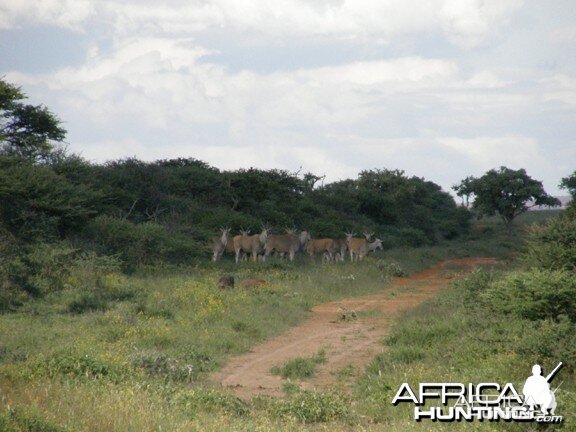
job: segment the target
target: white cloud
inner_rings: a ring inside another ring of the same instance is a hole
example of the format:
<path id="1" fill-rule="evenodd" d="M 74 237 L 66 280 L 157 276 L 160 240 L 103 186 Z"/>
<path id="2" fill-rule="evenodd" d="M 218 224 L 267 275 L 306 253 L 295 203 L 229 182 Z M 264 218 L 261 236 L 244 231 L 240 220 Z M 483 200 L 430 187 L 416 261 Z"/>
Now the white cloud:
<path id="1" fill-rule="evenodd" d="M 365 62 L 358 62 L 341 66 L 302 70 L 297 72 L 297 76 L 317 86 L 330 85 L 342 85 L 377 86 L 383 89 L 390 84 L 394 85 L 396 90 L 399 86 L 410 89 L 435 87 L 455 78 L 457 71 L 457 67 L 453 62 L 439 59 L 425 59 L 418 57 L 406 57 L 388 60 Z"/>
<path id="2" fill-rule="evenodd" d="M 59 70 L 52 76 L 45 77 L 46 83 L 55 91 L 75 94 L 69 101 L 71 110 L 90 113 L 89 119 L 103 124 L 120 120 L 126 115 L 140 117 L 147 127 L 166 127 L 170 121 L 188 120 L 192 118 L 194 122 L 211 122 L 219 109 L 214 105 L 214 101 L 220 90 L 218 75 L 222 72 L 208 64 L 199 66 L 197 60 L 210 52 L 191 44 L 189 39 L 132 38 L 118 43 L 113 53 L 108 56 L 102 56 L 95 50 L 91 51 L 91 55 L 86 64 L 78 68 L 67 68 Z"/>
<path id="3" fill-rule="evenodd" d="M 571 106 L 576 106 L 576 78 L 563 74 L 556 74 L 556 75 L 542 79 L 541 82 L 544 87 L 544 91 L 542 97 L 543 102 L 559 102 Z"/>
<path id="4" fill-rule="evenodd" d="M 568 27 L 563 27 L 555 29 L 549 33 L 548 37 L 551 43 L 557 44 L 561 44 L 572 45 L 576 42 L 576 26 L 566 26 Z"/>
<path id="5" fill-rule="evenodd" d="M 465 138 L 455 137 L 440 137 L 435 139 L 435 142 L 456 152 L 461 156 L 460 160 L 466 160 L 471 164 L 483 170 L 487 170 L 502 165 L 507 165 L 510 167 L 518 167 L 537 166 L 545 163 L 545 158 L 541 155 L 538 144 L 533 138 L 523 136 L 507 135 L 506 136 Z"/>
<path id="6" fill-rule="evenodd" d="M 440 22 L 444 29 L 454 41 L 464 45 L 477 45 L 481 43 L 485 37 L 499 30 L 501 26 L 505 25 L 513 13 L 523 5 L 524 0 L 511 0 L 507 1 L 493 0 L 450 0 L 443 2 L 439 9 Z"/>
<path id="7" fill-rule="evenodd" d="M 7 29 L 20 28 L 26 24 L 44 24 L 73 30 L 80 31 L 87 19 L 95 13 L 94 3 L 89 0 L 6 0 L 0 0 L 0 29 Z"/>
<path id="8" fill-rule="evenodd" d="M 467 45 L 477 45 L 492 32 L 506 22 L 512 13 L 522 5 L 523 0 L 430 0 L 423 2 L 419 0 L 358 0 L 324 1 L 280 0 L 272 2 L 265 0 L 234 0 L 186 1 L 176 0 L 161 2 L 134 0 L 104 0 L 97 3 L 86 0 L 20 0 L 16 2 L 8 0 L 0 0 L 0 28 L 13 28 L 28 22 L 78 29 L 92 16 L 97 15 L 99 19 L 111 24 L 117 36 L 152 34 L 160 35 L 171 34 L 189 35 L 210 28 L 225 28 L 229 31 L 256 32 L 273 38 L 323 36 L 342 38 L 363 38 L 367 37 L 385 40 L 398 36 L 418 32 L 435 32 L 445 34 L 450 40 Z"/>

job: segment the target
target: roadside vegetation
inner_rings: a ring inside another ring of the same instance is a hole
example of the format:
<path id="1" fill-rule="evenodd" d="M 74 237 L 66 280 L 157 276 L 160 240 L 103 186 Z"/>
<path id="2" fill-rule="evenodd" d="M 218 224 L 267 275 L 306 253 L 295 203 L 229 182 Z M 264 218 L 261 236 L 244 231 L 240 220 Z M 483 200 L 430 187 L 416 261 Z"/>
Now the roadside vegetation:
<path id="1" fill-rule="evenodd" d="M 387 424 L 387 430 L 407 430 L 413 427 L 413 405 L 402 404 L 394 408 L 390 403 L 401 383 L 408 382 L 416 387 L 419 382 L 512 382 L 519 390 L 529 375 L 533 364 L 540 364 L 547 374 L 562 360 L 561 377 L 552 383 L 552 389 L 556 388 L 557 414 L 565 416 L 564 424 L 546 429 L 576 430 L 576 421 L 572 414 L 576 409 L 576 347 L 574 343 L 576 332 L 575 298 L 576 294 L 576 237 L 576 220 L 566 217 L 530 227 L 525 245 L 514 265 L 492 270 L 478 270 L 452 284 L 450 288 L 440 293 L 436 299 L 408 312 L 396 323 L 392 334 L 385 342 L 389 349 L 374 360 L 358 383 L 355 395 L 360 412 L 377 422 Z M 526 430 L 526 424 L 501 424 L 483 425 L 482 430 Z M 424 429 L 444 430 L 454 426 L 427 422 Z M 461 424 L 464 429 L 475 430 L 479 424 Z M 541 430 L 533 425 L 530 430 Z"/>

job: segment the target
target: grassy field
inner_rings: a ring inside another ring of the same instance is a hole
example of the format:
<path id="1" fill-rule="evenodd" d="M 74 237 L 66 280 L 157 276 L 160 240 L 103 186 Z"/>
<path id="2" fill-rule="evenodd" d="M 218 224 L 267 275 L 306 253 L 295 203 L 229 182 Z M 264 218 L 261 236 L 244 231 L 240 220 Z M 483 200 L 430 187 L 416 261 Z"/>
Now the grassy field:
<path id="1" fill-rule="evenodd" d="M 246 402 L 209 385 L 206 374 L 219 368 L 229 356 L 247 351 L 255 344 L 280 333 L 304 320 L 313 304 L 375 292 L 389 288 L 390 275 L 384 264 L 394 263 L 406 273 L 412 273 L 443 259 L 470 256 L 497 256 L 510 267 L 521 245 L 521 237 L 502 238 L 499 228 L 479 226 L 467 240 L 416 249 L 391 249 L 358 263 L 313 265 L 303 258 L 294 263 L 274 261 L 236 266 L 230 260 L 188 269 L 147 269 L 129 277 L 97 266 L 79 266 L 67 276 L 66 289 L 26 303 L 19 311 L 0 315 L 0 431 L 71 431 L 318 430 L 351 429 L 382 430 L 383 425 L 399 431 L 417 427 L 402 409 L 392 409 L 389 402 L 396 383 L 408 378 L 413 382 L 426 379 L 476 380 L 487 375 L 499 380 L 526 378 L 524 368 L 516 369 L 521 359 L 520 340 L 533 337 L 543 330 L 519 321 L 508 327 L 506 317 L 489 318 L 473 308 L 466 294 L 479 280 L 462 281 L 433 301 L 404 316 L 387 342 L 391 349 L 377 358 L 359 379 L 353 394 L 303 392 L 288 386 L 286 400 L 259 398 Z M 222 275 L 233 275 L 237 282 L 254 278 L 267 281 L 264 287 L 221 289 L 216 284 Z M 565 400 L 574 399 L 572 381 L 564 387 Z M 506 349 L 509 339 L 516 342 L 515 349 Z M 494 277 L 476 273 L 472 278 Z"/>

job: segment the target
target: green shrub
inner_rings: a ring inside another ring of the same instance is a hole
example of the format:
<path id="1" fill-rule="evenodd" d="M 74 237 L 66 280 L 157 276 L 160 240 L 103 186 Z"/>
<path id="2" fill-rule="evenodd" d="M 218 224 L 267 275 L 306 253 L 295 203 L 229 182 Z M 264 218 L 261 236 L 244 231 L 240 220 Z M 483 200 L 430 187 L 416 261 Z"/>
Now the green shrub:
<path id="1" fill-rule="evenodd" d="M 234 396 L 211 389 L 209 390 L 197 388 L 180 392 L 174 398 L 175 403 L 184 406 L 191 411 L 192 416 L 198 411 L 213 413 L 218 412 L 240 416 L 247 414 L 249 410 L 247 403 Z"/>
<path id="2" fill-rule="evenodd" d="M 563 315 L 567 316 L 571 321 L 576 322 L 576 303 L 574 299 L 576 295 L 576 279 L 572 273 L 567 271 L 541 270 L 533 270 L 525 272 L 512 272 L 502 279 L 492 283 L 486 291 L 481 294 L 481 298 L 490 309 L 501 313 L 514 315 L 531 320 L 546 319 L 558 320 Z"/>
<path id="3" fill-rule="evenodd" d="M 151 317 L 157 317 L 167 319 L 174 319 L 175 315 L 174 313 L 168 306 L 160 304 L 152 304 L 148 301 L 142 300 L 135 304 L 134 309 L 135 313 L 145 315 Z"/>
<path id="4" fill-rule="evenodd" d="M 70 272 L 71 264 L 77 251 L 64 243 L 27 245 L 19 247 L 15 245 L 9 248 L 1 247 L 6 245 L 0 240 L 0 268 L 0 312 L 15 311 L 30 298 L 41 297 L 51 293 L 59 291 L 66 287 Z"/>
<path id="5" fill-rule="evenodd" d="M 16 310 L 23 305 L 27 298 L 25 292 L 4 279 L 0 279 L 0 313 L 5 312 L 12 312 Z"/>
<path id="6" fill-rule="evenodd" d="M 424 232 L 419 229 L 410 227 L 411 228 L 400 228 L 398 231 L 400 240 L 402 245 L 413 247 L 418 247 L 430 244 L 431 243 L 430 239 L 426 236 Z"/>
<path id="7" fill-rule="evenodd" d="M 532 226 L 527 240 L 525 252 L 523 254 L 523 260 L 528 266 L 553 270 L 563 270 L 576 271 L 576 218 L 566 218 L 554 220 L 542 225 L 536 225 Z"/>
<path id="8" fill-rule="evenodd" d="M 38 415 L 33 413 L 27 412 L 20 408 L 10 408 L 3 413 L 0 413 L 0 430 L 4 432 L 61 432 L 65 430 L 52 424 Z"/>
<path id="9" fill-rule="evenodd" d="M 158 351 L 150 351 L 134 356 L 132 360 L 132 366 L 136 368 L 144 371 L 147 375 L 162 378 L 167 381 L 178 382 L 190 382 L 196 380 L 201 373 L 213 371 L 216 365 L 213 359 L 208 355 L 198 352 L 193 351 L 187 355 L 183 360 L 172 358 Z"/>
<path id="10" fill-rule="evenodd" d="M 87 354 L 83 355 L 69 352 L 61 352 L 49 356 L 41 355 L 32 360 L 22 369 L 22 373 L 25 377 L 32 378 L 43 377 L 88 380 L 99 380 L 103 379 L 115 382 L 119 382 L 128 376 L 128 371 L 124 368 L 119 366 L 106 363 L 99 359 Z"/>
<path id="11" fill-rule="evenodd" d="M 68 304 L 68 311 L 77 314 L 93 311 L 103 311 L 108 309 L 108 304 L 113 301 L 125 301 L 134 298 L 137 294 L 136 290 L 129 286 L 126 277 L 120 274 L 114 273 L 106 273 L 106 267 L 99 271 L 88 268 L 74 268 L 71 273 L 70 282 L 71 285 L 77 285 L 78 290 L 77 297 Z"/>
<path id="12" fill-rule="evenodd" d="M 576 346 L 574 343 L 574 336 L 576 333 L 576 323 L 570 321 L 566 318 L 557 321 L 547 320 L 537 321 L 525 326 L 522 337 L 517 343 L 517 351 L 527 362 L 532 363 L 555 365 L 557 361 L 561 360 L 564 364 L 565 370 L 573 373 L 576 368 Z"/>
<path id="13" fill-rule="evenodd" d="M 296 358 L 288 361 L 283 367 L 275 366 L 271 369 L 271 373 L 275 375 L 280 375 L 284 378 L 294 379 L 311 377 L 315 372 L 316 368 L 318 365 L 326 362 L 325 350 L 320 350 L 316 356 L 308 358 Z"/>
<path id="14" fill-rule="evenodd" d="M 191 240 L 187 241 L 175 236 L 169 232 L 161 225 L 151 222 L 135 224 L 127 220 L 104 216 L 99 216 L 89 223 L 84 232 L 84 237 L 89 240 L 99 254 L 117 256 L 122 262 L 125 270 L 134 270 L 137 266 L 154 264 L 164 260 L 175 262 L 189 262 L 190 257 L 197 256 L 206 248 L 199 247 L 197 243 Z"/>
<path id="15" fill-rule="evenodd" d="M 384 273 L 391 276 L 396 277 L 406 277 L 407 275 L 405 271 L 404 271 L 399 263 L 395 262 L 387 262 L 383 260 L 378 260 L 376 264 L 377 268 Z"/>
<path id="16" fill-rule="evenodd" d="M 17 255 L 11 257 L 7 263 L 5 271 L 8 280 L 12 281 L 15 285 L 34 296 L 42 296 L 52 292 L 58 291 L 64 288 L 76 250 L 64 243 L 59 244 L 41 244 L 31 245 L 25 248 L 21 249 Z"/>
<path id="17" fill-rule="evenodd" d="M 97 275 L 117 273 L 121 271 L 121 262 L 117 256 L 102 255 L 98 255 L 93 251 L 85 251 L 78 255 L 74 261 L 73 264 L 76 269 L 90 274 Z"/>
<path id="18" fill-rule="evenodd" d="M 186 365 L 177 360 L 158 352 L 152 353 L 140 356 L 133 361 L 133 366 L 144 370 L 149 376 L 158 376 L 170 381 L 175 381 L 182 382 L 191 381 L 197 373 L 192 365 Z"/>
<path id="19" fill-rule="evenodd" d="M 496 271 L 489 271 L 477 268 L 465 277 L 457 280 L 454 284 L 457 289 L 464 290 L 468 296 L 464 297 L 471 303 L 476 304 L 479 295 L 487 289 L 491 284 L 493 282 L 502 276 Z"/>
<path id="20" fill-rule="evenodd" d="M 103 297 L 96 294 L 92 292 L 83 293 L 76 299 L 69 303 L 67 308 L 68 312 L 75 314 L 80 314 L 88 312 L 100 311 L 104 311 L 108 309 L 108 301 Z"/>
<path id="21" fill-rule="evenodd" d="M 272 401 L 268 409 L 272 414 L 277 416 L 294 418 L 304 423 L 312 423 L 325 422 L 339 420 L 344 421 L 349 419 L 351 414 L 349 408 L 350 403 L 348 399 L 341 395 L 333 393 L 323 393 L 312 391 L 296 391 L 290 395 L 289 399 L 278 401 Z"/>

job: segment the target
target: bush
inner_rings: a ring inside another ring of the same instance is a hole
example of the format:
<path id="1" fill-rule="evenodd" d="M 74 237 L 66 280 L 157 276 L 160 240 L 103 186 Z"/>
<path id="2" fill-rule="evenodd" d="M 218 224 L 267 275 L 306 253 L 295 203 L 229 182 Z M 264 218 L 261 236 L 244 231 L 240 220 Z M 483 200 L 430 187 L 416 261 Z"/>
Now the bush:
<path id="1" fill-rule="evenodd" d="M 82 293 L 77 299 L 70 302 L 67 309 L 70 313 L 77 314 L 81 314 L 86 312 L 103 311 L 108 310 L 108 301 L 104 298 L 94 293 Z"/>
<path id="2" fill-rule="evenodd" d="M 135 297 L 137 293 L 133 288 L 129 286 L 126 277 L 118 273 L 114 272 L 119 266 L 115 259 L 108 257 L 97 257 L 91 254 L 85 254 L 81 259 L 77 260 L 74 266 L 70 272 L 69 286 L 78 288 L 77 298 L 68 304 L 68 311 L 77 314 L 94 311 L 103 311 L 108 309 L 108 303 L 112 301 L 124 301 L 129 300 Z"/>
<path id="3" fill-rule="evenodd" d="M 51 378 L 61 378 L 87 380 L 100 380 L 105 379 L 115 382 L 119 382 L 128 376 L 128 371 L 124 368 L 119 366 L 106 363 L 90 355 L 80 355 L 70 352 L 61 352 L 48 356 L 40 355 L 33 360 L 22 369 L 22 373 L 25 377 L 32 378 L 44 377 Z"/>
<path id="4" fill-rule="evenodd" d="M 497 312 L 514 315 L 531 320 L 548 319 L 559 320 L 563 315 L 568 317 L 571 321 L 576 322 L 576 304 L 573 300 L 576 296 L 576 279 L 572 273 L 566 271 L 548 270 L 533 270 L 525 272 L 512 272 L 502 279 L 493 283 L 480 297 L 490 309 Z"/>
<path id="5" fill-rule="evenodd" d="M 560 359 L 564 364 L 566 371 L 573 372 L 576 368 L 576 346 L 574 343 L 574 336 L 576 333 L 576 323 L 572 322 L 566 318 L 558 321 L 546 320 L 534 322 L 530 327 L 526 326 L 523 332 L 523 336 L 517 343 L 517 352 L 529 363 L 533 363 L 555 365 Z"/>
<path id="6" fill-rule="evenodd" d="M 4 413 L 0 413 L 0 430 L 4 432 L 20 432 L 24 431 L 29 432 L 62 432 L 66 430 L 52 424 L 38 415 L 30 412 L 27 412 L 20 408 L 10 408 Z"/>
<path id="7" fill-rule="evenodd" d="M 320 350 L 315 356 L 308 358 L 296 358 L 287 362 L 283 367 L 275 366 L 271 369 L 271 373 L 275 375 L 280 375 L 284 378 L 296 379 L 297 378 L 307 378 L 312 376 L 315 372 L 316 368 L 318 365 L 326 362 L 326 358 L 324 350 Z"/>
<path id="8" fill-rule="evenodd" d="M 523 255 L 524 262 L 529 266 L 553 270 L 563 270 L 576 271 L 576 218 L 563 218 L 551 221 L 543 225 L 536 225 L 531 227 L 527 243 L 526 250 Z"/>
<path id="9" fill-rule="evenodd" d="M 346 398 L 338 394 L 330 393 L 323 393 L 312 391 L 294 392 L 287 400 L 272 402 L 269 409 L 273 415 L 277 415 L 281 417 L 292 417 L 304 423 L 309 423 L 326 422 L 336 420 L 345 420 L 350 417 L 349 402 Z"/>
<path id="10" fill-rule="evenodd" d="M 406 277 L 407 275 L 405 271 L 404 271 L 399 263 L 395 262 L 387 262 L 383 260 L 378 260 L 376 264 L 377 268 L 384 273 L 391 276 L 396 277 Z"/>
<path id="11" fill-rule="evenodd" d="M 33 296 L 42 296 L 63 289 L 69 274 L 69 268 L 76 251 L 64 243 L 58 244 L 39 244 L 18 249 L 3 258 L 3 264 L 0 268 L 0 282 L 4 287 L 4 294 L 21 290 Z"/>
<path id="12" fill-rule="evenodd" d="M 245 402 L 238 398 L 228 394 L 219 392 L 215 390 L 194 389 L 182 392 L 176 395 L 174 399 L 177 404 L 183 405 L 194 413 L 198 411 L 202 411 L 211 413 L 218 412 L 240 416 L 247 414 L 249 411 L 248 406 Z"/>
<path id="13" fill-rule="evenodd" d="M 430 244 L 431 243 L 430 239 L 426 236 L 424 232 L 419 229 L 415 228 L 402 228 L 398 230 L 399 232 L 399 236 L 401 244 L 412 247 L 418 247 Z"/>
<path id="14" fill-rule="evenodd" d="M 164 260 L 175 262 L 189 262 L 190 257 L 197 256 L 207 248 L 202 248 L 193 241 L 185 241 L 176 237 L 170 233 L 161 225 L 151 222 L 136 224 L 126 220 L 105 216 L 100 216 L 89 222 L 83 234 L 92 244 L 96 251 L 101 254 L 118 256 L 122 262 L 125 270 L 134 270 L 137 266 L 154 264 Z"/>
<path id="15" fill-rule="evenodd" d="M 190 382 L 196 380 L 201 373 L 213 371 L 216 365 L 213 359 L 208 355 L 192 351 L 184 360 L 180 360 L 169 357 L 158 351 L 150 351 L 135 356 L 132 361 L 132 366 L 142 370 L 148 375 L 162 378 L 167 381 L 184 382 Z"/>

